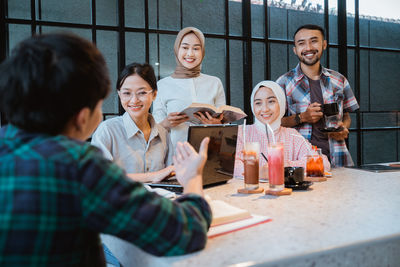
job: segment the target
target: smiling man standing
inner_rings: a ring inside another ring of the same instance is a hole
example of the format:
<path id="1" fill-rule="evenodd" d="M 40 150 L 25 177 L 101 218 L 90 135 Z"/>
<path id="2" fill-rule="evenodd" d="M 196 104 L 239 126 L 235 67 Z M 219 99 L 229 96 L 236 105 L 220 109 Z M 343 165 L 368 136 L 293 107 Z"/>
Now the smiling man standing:
<path id="1" fill-rule="evenodd" d="M 346 147 L 345 140 L 348 136 L 351 122 L 349 112 L 357 110 L 359 106 L 352 91 L 349 83 L 345 77 L 337 72 L 323 67 L 320 62 L 323 52 L 327 46 L 327 42 L 324 37 L 324 31 L 320 26 L 308 24 L 299 27 L 294 34 L 294 44 L 293 51 L 298 58 L 300 62 L 295 68 L 278 78 L 277 83 L 285 90 L 287 102 L 287 107 L 286 116 L 282 120 L 282 126 L 289 127 L 294 127 L 306 138 L 313 144 L 321 148 L 323 153 L 329 157 L 332 167 L 349 166 L 354 165 L 350 154 Z M 344 127 L 341 131 L 325 133 L 319 129 L 324 128 L 323 114 L 321 104 L 338 103 L 339 109 L 339 116 L 341 120 L 338 126 Z"/>

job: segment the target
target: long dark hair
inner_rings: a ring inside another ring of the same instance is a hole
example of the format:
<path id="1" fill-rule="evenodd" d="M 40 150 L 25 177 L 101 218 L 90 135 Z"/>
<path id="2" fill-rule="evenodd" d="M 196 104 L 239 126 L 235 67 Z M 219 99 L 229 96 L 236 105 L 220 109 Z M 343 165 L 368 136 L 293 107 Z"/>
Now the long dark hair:
<path id="1" fill-rule="evenodd" d="M 130 76 L 135 74 L 139 75 L 142 79 L 146 81 L 154 91 L 157 91 L 157 84 L 155 75 L 153 67 L 150 64 L 146 63 L 142 64 L 138 63 L 132 63 L 128 65 L 121 71 L 121 72 L 116 83 L 116 89 L 119 91 L 126 78 Z"/>

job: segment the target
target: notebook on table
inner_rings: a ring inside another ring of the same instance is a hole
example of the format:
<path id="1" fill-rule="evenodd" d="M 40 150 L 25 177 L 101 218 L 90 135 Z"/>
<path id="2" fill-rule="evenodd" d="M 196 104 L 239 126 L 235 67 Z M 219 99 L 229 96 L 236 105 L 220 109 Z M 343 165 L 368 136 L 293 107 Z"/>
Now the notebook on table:
<path id="1" fill-rule="evenodd" d="M 208 148 L 208 157 L 203 172 L 203 188 L 223 184 L 232 179 L 234 167 L 238 125 L 197 125 L 195 126 L 190 126 L 188 133 L 188 142 L 198 151 L 202 140 L 206 137 L 210 137 L 210 140 Z M 179 193 L 183 191 L 183 187 L 178 182 L 174 176 L 168 179 L 157 183 L 147 183 L 152 187 L 159 187 Z"/>
<path id="2" fill-rule="evenodd" d="M 369 165 L 351 166 L 347 168 L 352 168 L 362 170 L 379 173 L 382 172 L 387 172 L 400 171 L 400 167 L 396 167 L 395 164 L 390 165 L 372 164 L 367 164 Z"/>

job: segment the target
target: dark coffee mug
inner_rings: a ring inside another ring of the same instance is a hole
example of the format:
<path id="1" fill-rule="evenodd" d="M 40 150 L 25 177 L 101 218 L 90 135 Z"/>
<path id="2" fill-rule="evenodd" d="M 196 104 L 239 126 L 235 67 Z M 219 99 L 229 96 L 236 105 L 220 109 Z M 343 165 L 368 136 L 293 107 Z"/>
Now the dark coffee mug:
<path id="1" fill-rule="evenodd" d="M 294 184 L 295 184 L 303 182 L 304 178 L 304 168 L 302 167 L 285 167 L 284 169 L 285 179 L 285 183 Z"/>
<path id="2" fill-rule="evenodd" d="M 328 104 L 323 104 L 321 107 L 322 111 L 324 115 L 329 117 L 330 116 L 337 115 L 339 112 L 338 103 L 332 103 Z"/>

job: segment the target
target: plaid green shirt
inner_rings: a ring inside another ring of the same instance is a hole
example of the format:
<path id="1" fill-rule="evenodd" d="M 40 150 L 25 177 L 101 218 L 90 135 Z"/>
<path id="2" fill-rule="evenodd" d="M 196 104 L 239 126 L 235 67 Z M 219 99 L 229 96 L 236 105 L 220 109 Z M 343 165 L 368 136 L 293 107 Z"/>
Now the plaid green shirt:
<path id="1" fill-rule="evenodd" d="M 186 195 L 172 201 L 147 191 L 141 183 L 129 181 L 118 166 L 103 158 L 100 151 L 89 144 L 70 139 L 62 135 L 54 136 L 28 133 L 11 125 L 0 128 L 0 266 L 105 266 L 103 253 L 98 233 L 105 233 L 117 236 L 134 244 L 149 253 L 156 255 L 179 255 L 199 250 L 204 247 L 207 239 L 206 234 L 211 221 L 211 211 L 205 200 L 198 195 Z"/>

